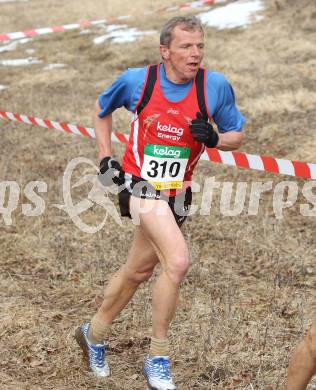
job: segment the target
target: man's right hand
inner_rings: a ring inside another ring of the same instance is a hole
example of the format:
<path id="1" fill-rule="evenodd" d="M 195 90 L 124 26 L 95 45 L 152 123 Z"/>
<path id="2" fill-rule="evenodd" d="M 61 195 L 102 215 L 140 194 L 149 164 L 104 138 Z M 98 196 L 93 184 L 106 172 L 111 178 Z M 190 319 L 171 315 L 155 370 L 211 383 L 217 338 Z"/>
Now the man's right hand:
<path id="1" fill-rule="evenodd" d="M 124 181 L 123 172 L 121 166 L 118 161 L 117 161 L 110 156 L 107 156 L 102 159 L 100 163 L 100 170 L 98 174 L 98 177 L 101 183 L 105 186 L 110 186 L 113 184 L 120 185 L 124 183 Z"/>

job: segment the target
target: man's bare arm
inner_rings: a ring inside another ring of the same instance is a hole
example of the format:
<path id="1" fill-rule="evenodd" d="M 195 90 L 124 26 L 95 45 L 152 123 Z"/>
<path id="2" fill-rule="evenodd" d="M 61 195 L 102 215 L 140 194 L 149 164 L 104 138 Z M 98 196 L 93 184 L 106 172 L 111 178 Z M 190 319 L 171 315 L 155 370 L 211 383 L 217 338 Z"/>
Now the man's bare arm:
<path id="1" fill-rule="evenodd" d="M 98 157 L 100 161 L 105 157 L 112 155 L 111 143 L 112 121 L 112 114 L 108 114 L 103 118 L 99 118 L 98 114 L 102 110 L 97 99 L 94 107 L 93 118 L 93 122 L 96 138 L 98 149 Z"/>
<path id="2" fill-rule="evenodd" d="M 241 145 L 243 141 L 244 137 L 244 132 L 242 131 L 230 131 L 228 132 L 219 134 L 219 139 L 218 143 L 216 147 L 217 148 L 224 151 L 230 151 L 238 149 Z"/>

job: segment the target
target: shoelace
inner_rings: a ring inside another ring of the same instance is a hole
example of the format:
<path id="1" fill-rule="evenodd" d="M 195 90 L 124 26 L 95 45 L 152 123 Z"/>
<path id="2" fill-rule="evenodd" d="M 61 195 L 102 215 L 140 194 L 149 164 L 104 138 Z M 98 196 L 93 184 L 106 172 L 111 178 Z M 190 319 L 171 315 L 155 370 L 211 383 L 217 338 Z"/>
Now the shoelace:
<path id="1" fill-rule="evenodd" d="M 158 375 L 161 379 L 171 380 L 171 374 L 170 370 L 169 363 L 168 361 L 162 358 L 158 358 L 152 361 L 154 369 L 154 370 Z"/>
<path id="2" fill-rule="evenodd" d="M 101 368 L 104 366 L 104 362 L 105 348 L 100 348 L 94 349 L 94 348 L 89 350 L 91 351 L 90 357 L 91 365 L 94 365 L 100 368 Z"/>

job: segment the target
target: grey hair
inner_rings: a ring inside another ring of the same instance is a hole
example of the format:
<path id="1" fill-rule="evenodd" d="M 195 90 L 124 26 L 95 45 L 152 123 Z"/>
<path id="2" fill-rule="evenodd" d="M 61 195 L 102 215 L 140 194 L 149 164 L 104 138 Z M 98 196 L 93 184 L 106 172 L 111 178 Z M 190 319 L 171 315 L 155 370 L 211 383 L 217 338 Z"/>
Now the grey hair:
<path id="1" fill-rule="evenodd" d="M 183 30 L 188 31 L 200 31 L 204 34 L 203 26 L 200 20 L 195 16 L 177 16 L 172 18 L 168 21 L 165 24 L 162 28 L 160 36 L 160 44 L 169 47 L 172 40 L 172 34 L 175 27 L 180 26 Z"/>

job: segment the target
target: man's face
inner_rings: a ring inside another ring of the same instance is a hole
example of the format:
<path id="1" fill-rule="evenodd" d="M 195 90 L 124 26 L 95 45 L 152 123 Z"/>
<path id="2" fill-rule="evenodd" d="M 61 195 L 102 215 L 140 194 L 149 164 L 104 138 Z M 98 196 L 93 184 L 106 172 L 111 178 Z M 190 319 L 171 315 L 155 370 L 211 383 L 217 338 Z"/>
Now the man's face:
<path id="1" fill-rule="evenodd" d="M 195 78 L 204 55 L 204 36 L 202 32 L 198 30 L 194 31 L 188 31 L 181 29 L 181 26 L 176 26 L 173 31 L 172 35 L 172 39 L 169 47 L 162 45 L 160 47 L 161 54 L 164 60 L 164 63 L 167 76 L 170 80 L 176 83 L 184 83 Z"/>

